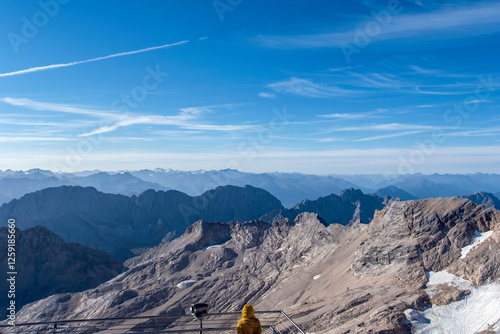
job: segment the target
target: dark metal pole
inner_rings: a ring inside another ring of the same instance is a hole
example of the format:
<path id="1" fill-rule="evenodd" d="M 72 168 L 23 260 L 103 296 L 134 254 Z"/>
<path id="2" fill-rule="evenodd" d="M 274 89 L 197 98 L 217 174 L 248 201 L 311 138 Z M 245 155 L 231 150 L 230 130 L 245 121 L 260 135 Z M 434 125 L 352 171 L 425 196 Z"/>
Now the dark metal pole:
<path id="1" fill-rule="evenodd" d="M 202 319 L 200 318 L 198 318 L 200 325 L 200 334 L 201 334 L 203 333 L 202 328 L 203 330 L 202 323 Z"/>

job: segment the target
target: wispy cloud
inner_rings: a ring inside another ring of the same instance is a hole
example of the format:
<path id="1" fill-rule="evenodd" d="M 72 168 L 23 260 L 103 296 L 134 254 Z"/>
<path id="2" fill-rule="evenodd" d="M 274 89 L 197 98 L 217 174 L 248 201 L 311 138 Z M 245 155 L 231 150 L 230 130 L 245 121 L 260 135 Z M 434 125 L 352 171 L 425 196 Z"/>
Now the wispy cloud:
<path id="1" fill-rule="evenodd" d="M 410 65 L 406 68 L 408 68 L 412 74 L 417 74 L 425 76 L 431 76 L 441 78 L 477 78 L 477 75 L 471 74 L 455 73 L 447 71 L 444 71 L 440 69 L 430 68 L 425 68 L 422 66 L 414 65 Z"/>
<path id="2" fill-rule="evenodd" d="M 272 89 L 278 93 L 281 93 L 306 97 L 319 98 L 324 98 L 338 96 L 342 96 L 360 93 L 359 91 L 347 90 L 337 86 L 333 86 L 322 84 L 315 83 L 310 80 L 293 77 L 286 80 L 267 85 L 267 87 Z"/>
<path id="3" fill-rule="evenodd" d="M 377 136 L 369 137 L 364 138 L 355 140 L 353 141 L 360 142 L 367 141 L 371 141 L 389 138 L 398 137 L 416 134 L 424 132 L 425 131 L 405 131 L 407 132 L 402 132 L 389 134 Z"/>
<path id="4" fill-rule="evenodd" d="M 8 143 L 21 142 L 37 142 L 58 141 L 66 141 L 70 140 L 67 138 L 55 137 L 51 137 L 29 136 L 0 136 L 0 142 Z"/>
<path id="5" fill-rule="evenodd" d="M 90 116 L 102 118 L 113 118 L 118 116 L 111 112 L 105 112 L 101 110 L 93 109 L 79 106 L 63 104 L 56 103 L 35 101 L 30 99 L 24 98 L 16 98 L 6 97 L 4 98 L 0 98 L 0 101 L 6 103 L 10 105 L 41 111 L 53 111 L 72 114 L 77 114 Z"/>
<path id="6" fill-rule="evenodd" d="M 377 124 L 364 126 L 346 127 L 332 128 L 330 132 L 341 131 L 428 131 L 448 129 L 455 129 L 450 127 L 435 126 L 429 125 L 408 124 L 394 123 L 387 123 L 385 124 Z"/>
<path id="7" fill-rule="evenodd" d="M 379 35 L 372 38 L 371 42 L 395 39 L 406 39 L 411 40 L 416 37 L 424 37 L 428 39 L 459 38 L 466 36 L 477 36 L 492 33 L 500 32 L 500 3 L 494 2 L 481 2 L 473 5 L 461 6 L 452 6 L 429 13 L 403 14 L 392 17 L 390 24 L 384 27 Z M 363 26 L 361 21 L 353 24 L 353 29 L 349 31 L 314 34 L 306 34 L 290 36 L 259 36 L 258 41 L 265 46 L 273 48 L 307 48 L 330 47 L 338 47 L 340 43 L 353 43 L 358 27 Z M 365 23 L 374 19 L 370 17 Z"/>
<path id="8" fill-rule="evenodd" d="M 492 101 L 484 99 L 477 99 L 475 100 L 464 102 L 464 104 L 469 104 L 486 103 L 491 103 Z"/>
<path id="9" fill-rule="evenodd" d="M 28 69 L 4 73 L 0 73 L 0 77 L 4 77 L 15 76 L 30 73 L 49 70 L 60 68 L 73 66 L 82 64 L 87 63 L 99 61 L 107 59 L 125 56 L 157 50 L 171 47 L 188 43 L 189 41 L 186 40 L 170 44 L 166 44 L 158 46 L 146 48 L 138 50 L 123 52 L 95 58 L 80 61 L 76 61 L 65 63 L 55 64 L 37 67 L 33 67 Z"/>
<path id="10" fill-rule="evenodd" d="M 433 108 L 437 106 L 438 105 L 432 105 L 428 104 L 430 105 L 421 105 L 414 107 L 417 108 Z"/>
<path id="11" fill-rule="evenodd" d="M 379 109 L 376 111 L 361 113 L 341 113 L 323 114 L 317 115 L 317 117 L 331 119 L 350 120 L 363 119 L 372 118 L 379 114 L 384 112 L 388 110 L 386 109 Z"/>
<path id="12" fill-rule="evenodd" d="M 199 119 L 202 114 L 212 112 L 218 110 L 230 109 L 234 107 L 241 106 L 241 104 L 226 104 L 181 108 L 177 114 L 172 116 L 154 115 L 143 115 L 131 113 L 124 113 L 122 114 L 110 111 L 105 111 L 63 104 L 34 101 L 29 99 L 23 98 L 19 99 L 7 97 L 0 99 L 0 101 L 12 105 L 36 110 L 47 111 L 54 111 L 71 114 L 78 114 L 96 118 L 103 120 L 108 124 L 101 126 L 97 129 L 86 133 L 81 134 L 78 136 L 83 137 L 111 132 L 121 128 L 136 125 L 157 125 L 174 126 L 189 130 L 220 131 L 236 131 L 258 129 L 257 125 L 235 125 L 202 123 Z"/>
<path id="13" fill-rule="evenodd" d="M 370 114 L 366 113 L 332 113 L 334 114 L 329 114 L 319 115 L 317 116 L 323 118 L 340 119 L 360 119 L 365 117 Z"/>
<path id="14" fill-rule="evenodd" d="M 223 105 L 215 105 L 198 107 L 182 108 L 177 115 L 170 116 L 148 115 L 135 115 L 133 114 L 121 115 L 121 120 L 111 125 L 102 126 L 96 130 L 86 133 L 80 135 L 80 137 L 90 136 L 114 131 L 120 128 L 136 125 L 153 125 L 176 126 L 184 129 L 191 130 L 219 131 L 223 132 L 230 131 L 238 131 L 254 129 L 258 127 L 251 125 L 222 125 L 201 123 L 198 119 L 200 114 L 218 109 L 227 109 L 236 105 L 225 104 Z"/>
<path id="15" fill-rule="evenodd" d="M 338 142 L 346 140 L 342 138 L 337 138 L 327 137 L 325 138 L 320 138 L 316 139 L 317 142 L 321 143 L 334 142 Z"/>
<path id="16" fill-rule="evenodd" d="M 276 95 L 272 93 L 266 92 L 261 92 L 257 95 L 260 97 L 265 98 L 274 98 Z"/>
<path id="17" fill-rule="evenodd" d="M 29 122 L 13 120 L 5 120 L 0 119 L 0 124 L 14 125 L 29 126 L 49 126 L 53 127 L 55 126 L 59 126 L 63 125 L 61 123 L 51 122 Z"/>
<path id="18" fill-rule="evenodd" d="M 473 75 L 454 73 L 447 75 L 446 71 L 435 69 L 424 69 L 417 67 L 427 74 L 412 71 L 408 72 L 408 66 L 394 66 L 390 67 L 384 64 L 376 64 L 370 68 L 354 68 L 347 70 L 338 69 L 338 71 L 318 74 L 318 79 L 293 77 L 267 85 L 266 88 L 270 88 L 276 93 L 315 98 L 350 97 L 354 96 L 365 97 L 383 92 L 394 94 L 413 94 L 449 96 L 471 94 L 477 90 L 479 77 Z M 461 82 L 456 82 L 458 77 L 462 78 Z M 488 90 L 484 86 L 481 90 Z"/>
<path id="19" fill-rule="evenodd" d="M 449 133 L 446 134 L 449 136 L 457 136 L 461 137 L 466 136 L 466 137 L 485 136 L 497 136 L 500 132 L 500 127 L 491 127 L 493 128 L 489 128 L 477 130 L 467 130 Z"/>

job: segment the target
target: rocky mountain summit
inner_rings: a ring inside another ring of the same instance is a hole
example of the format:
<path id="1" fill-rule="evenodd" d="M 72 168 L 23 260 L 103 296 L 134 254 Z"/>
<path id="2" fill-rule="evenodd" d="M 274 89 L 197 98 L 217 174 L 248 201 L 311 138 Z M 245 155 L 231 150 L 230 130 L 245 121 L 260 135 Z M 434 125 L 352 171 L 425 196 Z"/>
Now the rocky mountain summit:
<path id="1" fill-rule="evenodd" d="M 358 222 L 365 223 L 369 223 L 372 219 L 375 211 L 383 209 L 389 203 L 394 200 L 387 196 L 382 198 L 375 195 L 365 195 L 361 190 L 352 188 L 341 191 L 339 195 L 332 194 L 325 197 L 321 197 L 316 200 L 305 200 L 299 203 L 290 209 L 281 209 L 272 211 L 261 217 L 262 220 L 269 222 L 275 222 L 287 217 L 291 222 L 300 214 L 306 212 L 313 212 L 318 214 L 329 224 L 336 224 L 346 225 Z"/>
<path id="2" fill-rule="evenodd" d="M 498 210 L 500 209 L 500 201 L 497 196 L 494 195 L 490 193 L 484 192 L 479 192 L 471 194 L 467 195 L 461 197 L 466 198 L 478 204 L 479 204 L 494 208 Z"/>
<path id="3" fill-rule="evenodd" d="M 461 198 L 440 198 L 404 202 L 394 201 L 376 213 L 370 224 L 328 225 L 318 214 L 300 213 L 293 222 L 285 218 L 272 224 L 257 220 L 244 223 L 234 222 L 227 224 L 199 221 L 189 227 L 180 238 L 165 242 L 145 253 L 126 262 L 128 270 L 111 280 L 85 292 L 53 296 L 26 306 L 18 313 L 19 321 L 37 321 L 70 318 L 114 317 L 148 315 L 177 314 L 186 312 L 192 302 L 208 302 L 212 312 L 237 311 L 246 303 L 252 303 L 256 310 L 284 309 L 309 333 L 412 333 L 438 332 L 443 320 L 450 321 L 457 326 L 475 326 L 474 332 L 500 330 L 498 307 L 482 307 L 482 317 L 471 311 L 474 321 L 454 310 L 479 301 L 486 306 L 485 292 L 494 301 L 500 299 L 500 212 Z M 459 286 L 435 278 L 444 276 L 465 283 Z"/>
<path id="4" fill-rule="evenodd" d="M 245 221 L 257 218 L 272 210 L 284 208 L 279 201 L 265 190 L 250 186 L 240 187 L 229 186 L 219 187 L 194 198 L 175 190 L 161 191 L 148 190 L 137 196 L 127 196 L 102 193 L 91 187 L 61 186 L 63 187 L 49 188 L 28 194 L 18 200 L 14 200 L 0 207 L 0 220 L 5 221 L 12 217 L 16 218 L 19 228 L 24 229 L 39 225 L 45 226 L 68 242 L 76 242 L 89 247 L 105 250 L 116 259 L 124 260 L 133 256 L 136 249 L 158 245 L 162 239 L 181 235 L 189 225 L 200 219 L 206 219 L 224 222 L 235 220 Z"/>
<path id="5" fill-rule="evenodd" d="M 35 226 L 24 231 L 16 230 L 16 261 L 15 266 L 18 273 L 16 281 L 16 306 L 20 307 L 28 303 L 59 293 L 82 291 L 96 286 L 114 277 L 124 270 L 122 264 L 112 259 L 108 254 L 103 251 L 93 249 L 74 243 L 67 243 L 43 226 Z M 0 278 L 0 291 L 5 292 L 0 295 L 0 305 L 8 305 L 9 301 L 7 296 L 8 286 L 6 269 L 1 271 Z M 7 245 L 7 228 L 0 228 L 0 243 L 3 247 Z M 7 268 L 7 252 L 0 252 L 0 267 Z M 1 313 L 4 319 L 6 310 L 2 309 Z"/>

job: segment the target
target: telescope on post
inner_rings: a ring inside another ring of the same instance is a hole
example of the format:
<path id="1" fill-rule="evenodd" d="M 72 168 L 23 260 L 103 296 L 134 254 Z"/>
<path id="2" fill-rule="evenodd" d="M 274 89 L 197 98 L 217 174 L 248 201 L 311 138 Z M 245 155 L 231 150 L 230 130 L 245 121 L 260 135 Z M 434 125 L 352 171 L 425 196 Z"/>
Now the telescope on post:
<path id="1" fill-rule="evenodd" d="M 203 328 L 202 323 L 202 319 L 206 317 L 208 314 L 209 305 L 207 304 L 202 303 L 198 303 L 196 304 L 192 304 L 191 307 L 191 314 L 196 318 L 197 318 L 200 324 L 200 334 L 204 333 L 203 332 L 202 330 Z"/>

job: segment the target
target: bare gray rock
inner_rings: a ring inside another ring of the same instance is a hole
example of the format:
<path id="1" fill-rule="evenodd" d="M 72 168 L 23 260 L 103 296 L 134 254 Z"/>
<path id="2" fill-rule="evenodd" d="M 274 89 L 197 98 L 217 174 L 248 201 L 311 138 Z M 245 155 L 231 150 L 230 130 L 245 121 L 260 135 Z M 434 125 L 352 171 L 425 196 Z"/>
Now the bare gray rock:
<path id="1" fill-rule="evenodd" d="M 73 294 L 55 295 L 26 306 L 18 314 L 19 321 L 36 321 L 66 318 L 81 318 L 176 314 L 187 311 L 192 302 L 205 302 L 211 305 L 211 312 L 238 311 L 247 303 L 252 303 L 257 310 L 285 309 L 308 333 L 411 333 L 411 326 L 404 313 L 408 309 L 421 309 L 430 305 L 431 301 L 425 290 L 428 271 L 438 271 L 443 269 L 482 284 L 497 276 L 499 262 L 490 252 L 496 252 L 500 227 L 499 211 L 460 198 L 434 199 L 391 203 L 382 210 L 376 212 L 371 224 L 329 225 L 317 214 L 303 212 L 293 221 L 286 219 L 271 224 L 261 221 L 221 223 L 196 222 L 181 237 L 164 243 L 137 257 L 126 261 L 129 270 L 96 288 Z M 494 235 L 461 259 L 461 247 L 470 244 L 475 231 L 485 232 L 493 229 Z M 466 292 L 444 291 L 435 303 L 446 303 L 462 298 Z M 191 280 L 193 284 L 180 289 L 177 284 Z"/>
<path id="2" fill-rule="evenodd" d="M 28 303 L 56 294 L 81 291 L 95 287 L 119 274 L 124 268 L 119 262 L 112 260 L 110 256 L 103 251 L 93 249 L 74 243 L 67 243 L 43 226 L 37 226 L 24 231 L 16 229 L 16 269 L 17 273 L 16 280 L 16 304 L 19 308 Z M 5 306 L 9 302 L 7 294 L 8 289 L 6 269 L 1 271 L 0 278 L 0 291 L 5 292 L 0 295 L 0 304 Z M 3 250 L 7 248 L 7 228 L 0 228 L 0 244 Z M 7 268 L 7 252 L 0 252 L 0 267 Z M 58 303 L 70 301 L 70 294 L 63 294 L 57 299 Z M 2 315 L 6 310 L 2 309 Z"/>
<path id="3" fill-rule="evenodd" d="M 479 192 L 471 194 L 467 195 L 461 197 L 466 198 L 478 204 L 483 205 L 497 209 L 497 210 L 500 209 L 500 201 L 496 196 L 491 193 L 483 192 Z"/>
<path id="4" fill-rule="evenodd" d="M 401 268 L 398 275 L 400 279 L 416 287 L 423 287 L 427 282 L 426 271 L 440 271 L 454 263 L 460 261 L 461 249 L 470 243 L 475 231 L 484 232 L 498 227 L 499 221 L 498 211 L 474 203 L 465 199 L 455 198 L 443 198 L 404 202 L 395 202 L 382 211 L 376 214 L 366 238 L 356 252 L 356 258 L 352 265 L 354 272 L 358 274 L 375 274 L 391 265 Z M 480 272 L 478 268 L 473 272 Z"/>

